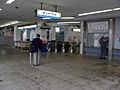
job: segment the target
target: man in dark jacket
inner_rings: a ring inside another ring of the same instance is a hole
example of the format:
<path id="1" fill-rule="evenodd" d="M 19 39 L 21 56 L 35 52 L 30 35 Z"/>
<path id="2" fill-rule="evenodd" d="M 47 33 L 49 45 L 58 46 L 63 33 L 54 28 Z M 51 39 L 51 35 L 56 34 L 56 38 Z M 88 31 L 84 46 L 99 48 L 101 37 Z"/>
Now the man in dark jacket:
<path id="1" fill-rule="evenodd" d="M 101 46 L 101 50 L 100 59 L 105 59 L 106 51 L 107 44 L 106 40 L 104 36 L 103 35 L 100 39 L 100 41 L 99 41 Z"/>
<path id="2" fill-rule="evenodd" d="M 32 43 L 35 45 L 36 49 L 37 50 L 33 53 L 34 61 L 34 65 L 36 66 L 40 65 L 39 58 L 40 60 L 40 51 L 42 48 L 42 40 L 40 38 L 40 34 L 37 34 L 35 39 L 33 39 Z"/>

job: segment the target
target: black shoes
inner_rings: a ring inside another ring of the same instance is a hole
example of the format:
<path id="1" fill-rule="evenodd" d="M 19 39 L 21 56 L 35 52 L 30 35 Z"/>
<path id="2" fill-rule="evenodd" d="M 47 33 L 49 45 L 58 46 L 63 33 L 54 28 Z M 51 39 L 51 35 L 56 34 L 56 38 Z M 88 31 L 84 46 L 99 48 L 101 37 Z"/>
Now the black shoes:
<path id="1" fill-rule="evenodd" d="M 100 57 L 100 59 L 107 59 L 104 57 Z"/>
<path id="2" fill-rule="evenodd" d="M 33 66 L 41 66 L 37 64 L 38 65 L 33 64 Z"/>
<path id="3" fill-rule="evenodd" d="M 105 57 L 102 59 L 107 59 Z"/>
<path id="4" fill-rule="evenodd" d="M 100 59 L 103 59 L 101 56 Z"/>

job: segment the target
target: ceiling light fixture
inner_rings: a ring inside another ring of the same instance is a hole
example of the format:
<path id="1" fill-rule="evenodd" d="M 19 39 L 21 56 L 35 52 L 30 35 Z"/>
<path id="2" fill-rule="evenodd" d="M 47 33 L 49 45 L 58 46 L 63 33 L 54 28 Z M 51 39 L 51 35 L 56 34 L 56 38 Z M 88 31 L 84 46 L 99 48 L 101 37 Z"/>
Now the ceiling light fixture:
<path id="1" fill-rule="evenodd" d="M 85 13 L 79 14 L 77 15 L 80 16 L 84 16 L 96 14 L 104 13 L 114 11 L 120 10 L 120 8 L 114 8 L 112 9 L 102 10 L 98 11 Z"/>
<path id="2" fill-rule="evenodd" d="M 1 7 L 0 10 L 1 11 L 2 11 Z"/>
<path id="3" fill-rule="evenodd" d="M 120 8 L 114 8 L 113 11 L 115 11 L 120 10 Z"/>
<path id="4" fill-rule="evenodd" d="M 59 22 L 56 24 L 76 24 L 81 22 Z"/>
<path id="5" fill-rule="evenodd" d="M 74 17 L 63 17 L 60 19 L 74 19 Z"/>
<path id="6" fill-rule="evenodd" d="M 16 0 L 9 0 L 5 3 L 8 4 L 10 4 L 14 2 Z"/>
<path id="7" fill-rule="evenodd" d="M 57 27 L 55 28 L 56 32 L 60 32 L 60 27 Z"/>
<path id="8" fill-rule="evenodd" d="M 48 20 L 52 18 L 50 18 L 43 18 L 41 19 Z"/>
<path id="9" fill-rule="evenodd" d="M 78 16 L 83 16 L 95 14 L 103 13 L 113 11 L 112 9 L 107 9 L 109 10 L 103 10 L 99 11 L 91 12 L 86 13 L 78 14 Z"/>
<path id="10" fill-rule="evenodd" d="M 73 29 L 74 32 L 81 32 L 81 29 Z"/>
<path id="11" fill-rule="evenodd" d="M 11 21 L 11 22 L 1 25 L 0 26 L 0 27 L 4 27 L 12 25 L 17 24 L 20 22 L 18 21 Z"/>

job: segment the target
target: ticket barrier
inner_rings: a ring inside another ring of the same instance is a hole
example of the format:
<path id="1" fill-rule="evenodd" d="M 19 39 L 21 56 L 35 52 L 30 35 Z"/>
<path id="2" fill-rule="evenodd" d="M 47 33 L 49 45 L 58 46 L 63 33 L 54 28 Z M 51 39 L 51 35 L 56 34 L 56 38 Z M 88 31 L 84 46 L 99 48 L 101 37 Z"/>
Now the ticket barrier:
<path id="1" fill-rule="evenodd" d="M 71 45 L 71 53 L 76 53 L 76 46 L 77 48 L 76 42 L 72 42 Z"/>
<path id="2" fill-rule="evenodd" d="M 63 46 L 64 44 L 64 52 L 67 53 L 69 52 L 69 49 L 71 45 L 70 46 L 69 42 L 64 42 Z"/>
<path id="3" fill-rule="evenodd" d="M 60 42 L 58 42 L 54 45 L 56 45 L 55 48 L 55 52 L 62 52 L 62 43 Z"/>
<path id="4" fill-rule="evenodd" d="M 51 42 L 50 45 L 50 52 L 55 52 L 55 42 Z"/>

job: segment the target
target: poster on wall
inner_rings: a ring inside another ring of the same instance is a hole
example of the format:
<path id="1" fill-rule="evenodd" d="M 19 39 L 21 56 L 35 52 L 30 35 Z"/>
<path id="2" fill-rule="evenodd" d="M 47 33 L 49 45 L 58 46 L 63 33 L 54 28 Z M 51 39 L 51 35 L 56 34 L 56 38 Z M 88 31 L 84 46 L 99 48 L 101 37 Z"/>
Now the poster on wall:
<path id="1" fill-rule="evenodd" d="M 108 37 L 108 34 L 94 34 L 94 47 L 100 47 L 100 42 L 99 41 L 102 36 L 107 37 Z"/>
<path id="2" fill-rule="evenodd" d="M 120 33 L 117 33 L 117 42 L 120 43 Z"/>
<path id="3" fill-rule="evenodd" d="M 88 34 L 88 46 L 90 47 L 94 47 L 99 48 L 100 46 L 100 45 L 99 41 L 102 36 L 107 37 L 108 37 L 108 34 L 95 34 L 92 33 Z"/>
<path id="4" fill-rule="evenodd" d="M 94 34 L 94 47 L 100 47 L 100 43 L 99 42 L 100 38 L 100 34 Z"/>
<path id="5" fill-rule="evenodd" d="M 115 49 L 120 49 L 120 32 L 117 32 L 117 36 L 116 40 L 115 44 L 116 42 L 115 46 Z"/>
<path id="6" fill-rule="evenodd" d="M 108 31 L 108 21 L 103 21 L 99 22 L 91 22 L 87 24 L 88 28 L 88 33 L 107 33 Z"/>
<path id="7" fill-rule="evenodd" d="M 88 41 L 88 46 L 90 47 L 94 47 L 94 34 L 88 34 L 88 39 L 87 43 Z"/>
<path id="8" fill-rule="evenodd" d="M 113 40 L 114 44 L 114 49 L 116 49 L 120 50 L 120 18 L 116 18 L 115 21 L 115 32 L 114 30 L 115 35 Z"/>

